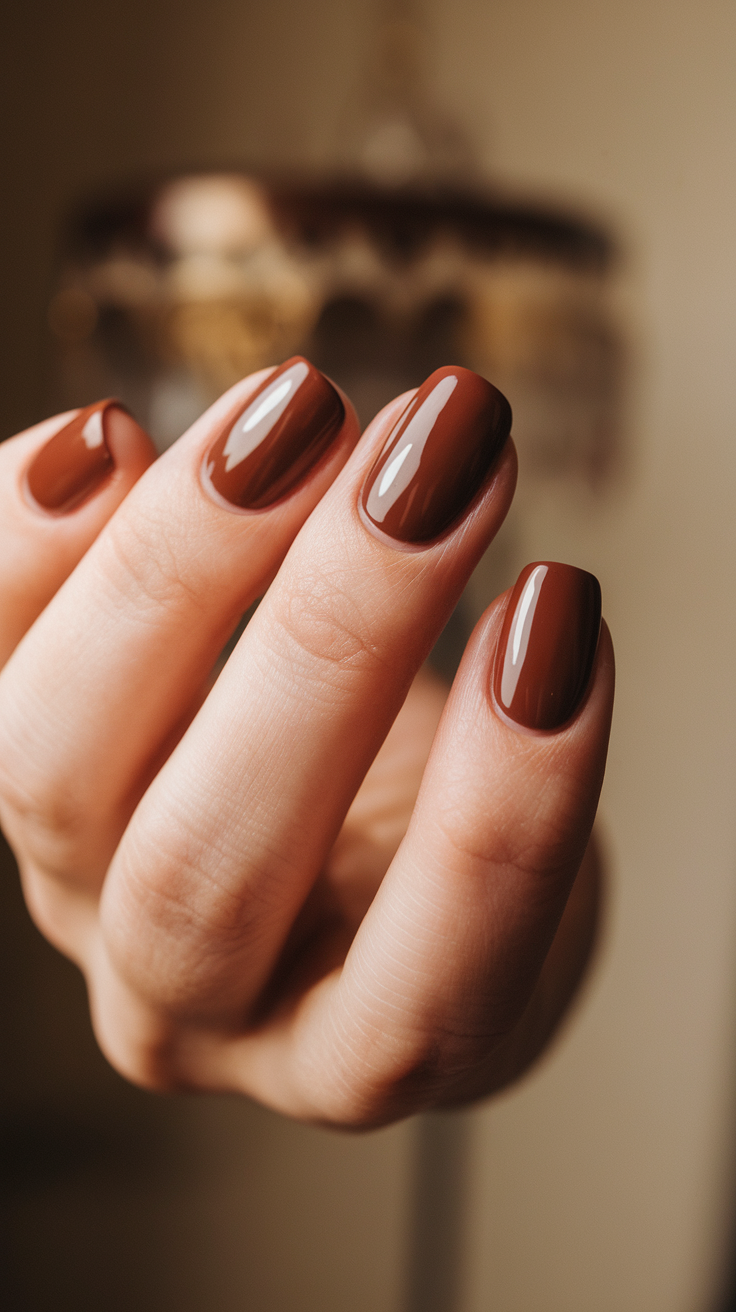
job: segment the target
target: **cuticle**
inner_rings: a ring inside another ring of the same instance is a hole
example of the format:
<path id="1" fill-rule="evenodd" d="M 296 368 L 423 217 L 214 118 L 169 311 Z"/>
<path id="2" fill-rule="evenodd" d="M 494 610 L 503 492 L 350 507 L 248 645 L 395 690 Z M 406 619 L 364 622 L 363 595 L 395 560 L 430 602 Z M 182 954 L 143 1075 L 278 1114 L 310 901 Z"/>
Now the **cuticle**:
<path id="1" fill-rule="evenodd" d="M 252 518 L 261 516 L 272 509 L 271 505 L 258 508 L 240 507 L 221 495 L 214 486 L 207 470 L 207 462 L 212 443 L 211 441 L 202 457 L 199 468 L 200 474 L 198 482 L 201 489 L 209 501 L 229 513 L 242 517 Z M 287 492 L 281 500 L 286 500 L 291 493 Z M 272 504 L 277 505 L 278 501 Z"/>
<path id="2" fill-rule="evenodd" d="M 495 714 L 504 724 L 515 732 L 527 737 L 538 739 L 552 739 L 572 725 L 584 704 L 584 698 L 569 719 L 559 725 L 549 729 L 536 729 L 515 720 L 500 706 L 495 695 L 492 677 L 488 691 L 488 699 Z M 494 658 L 493 672 L 495 676 L 495 656 Z"/>
<path id="3" fill-rule="evenodd" d="M 66 508 L 53 509 L 42 506 L 32 495 L 28 482 L 28 470 L 24 471 L 20 484 L 21 497 L 29 509 L 44 519 L 64 519 L 81 509 L 119 472 L 115 464 L 83 494 L 81 498 Z"/>
<path id="4" fill-rule="evenodd" d="M 227 512 L 241 516 L 256 517 L 268 514 L 305 489 L 313 477 L 317 476 L 320 470 L 335 452 L 339 443 L 330 444 L 316 463 L 308 468 L 300 480 L 277 499 L 267 505 L 260 507 L 241 507 L 221 495 L 214 486 L 207 470 L 207 461 L 211 449 L 218 437 L 214 441 L 210 441 L 202 457 L 199 468 L 199 486 L 208 499 Z"/>
<path id="5" fill-rule="evenodd" d="M 442 536 L 429 542 L 417 543 L 407 542 L 393 537 L 375 525 L 366 513 L 362 504 L 363 486 L 361 486 L 355 502 L 355 506 L 359 518 L 363 525 L 374 539 L 388 546 L 393 550 L 397 550 L 405 554 L 417 555 L 430 550 L 442 542 Z"/>

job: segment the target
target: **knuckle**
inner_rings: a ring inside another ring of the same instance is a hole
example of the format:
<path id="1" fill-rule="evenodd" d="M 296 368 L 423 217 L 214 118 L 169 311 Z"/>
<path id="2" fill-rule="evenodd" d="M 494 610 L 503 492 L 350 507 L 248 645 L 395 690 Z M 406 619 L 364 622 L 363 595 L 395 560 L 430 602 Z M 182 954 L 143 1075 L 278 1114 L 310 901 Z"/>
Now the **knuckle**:
<path id="1" fill-rule="evenodd" d="M 152 1092 L 172 1092 L 191 1091 L 196 1088 L 196 1070 L 192 1072 L 185 1058 L 187 1048 L 193 1041 L 180 1023 L 121 975 L 103 947 L 95 953 L 86 974 L 87 978 L 92 1026 L 99 1047 L 114 1069 L 131 1083 Z"/>
<path id="2" fill-rule="evenodd" d="M 171 879 L 159 870 L 155 882 L 136 872 L 118 883 L 117 897 L 103 900 L 101 908 L 102 928 L 108 950 L 120 973 L 141 993 L 169 1015 L 182 1021 L 210 1010 L 225 1007 L 232 994 L 239 1000 L 247 986 L 266 929 L 250 899 L 243 899 L 219 887 L 201 867 L 192 867 L 187 877 L 181 864 Z"/>
<path id="3" fill-rule="evenodd" d="M 68 877 L 68 871 L 75 866 L 75 856 L 87 846 L 89 818 L 70 780 L 60 775 L 31 773 L 19 767 L 11 772 L 0 768 L 0 812 L 10 840 L 17 851 L 32 857 L 34 863 L 48 872 Z"/>
<path id="4" fill-rule="evenodd" d="M 438 1104 L 451 1081 L 449 1070 L 434 1056 L 402 1063 L 401 1068 L 364 1083 L 358 1077 L 332 1091 L 321 1117 L 323 1123 L 340 1129 L 360 1131 L 380 1128 Z"/>
<path id="5" fill-rule="evenodd" d="M 106 1016 L 93 1016 L 93 1028 L 99 1047 L 111 1065 L 123 1078 L 145 1091 L 157 1093 L 173 1093 L 191 1091 L 194 1086 L 180 1075 L 175 1057 L 175 1046 L 170 1036 L 164 1033 L 154 1035 L 123 1032 L 118 1026 L 108 1024 Z"/>
<path id="6" fill-rule="evenodd" d="M 137 515 L 112 520 L 108 526 L 106 544 L 108 554 L 107 573 L 115 592 L 123 595 L 128 603 L 134 603 L 137 615 L 178 607 L 183 603 L 202 611 L 206 609 L 208 594 L 211 590 L 211 580 L 198 578 L 180 530 L 162 516 L 138 511 Z"/>
<path id="7" fill-rule="evenodd" d="M 28 912 L 33 922 L 42 935 L 55 947 L 65 955 L 76 961 L 80 961 L 82 945 L 94 908 L 90 898 L 81 899 L 70 897 L 66 889 L 48 877 L 45 871 L 21 857 L 18 862 L 24 897 Z"/>
<path id="8" fill-rule="evenodd" d="M 414 1033 L 404 1032 L 395 1043 L 376 1051 L 374 1041 L 366 1049 L 362 1038 L 343 1046 L 332 1057 L 329 1096 L 321 1080 L 322 1118 L 326 1123 L 343 1129 L 364 1130 L 386 1125 L 422 1110 L 438 1106 L 453 1088 L 462 1083 L 504 1038 L 504 1030 L 465 1030 L 461 1024 L 443 1026 L 436 1024 L 430 1028 L 418 1027 Z"/>
<path id="9" fill-rule="evenodd" d="M 489 814 L 488 823 L 463 825 L 462 807 L 449 807 L 444 804 L 435 811 L 433 821 L 454 865 L 458 868 L 478 871 L 482 878 L 489 866 L 514 873 L 528 883 L 554 886 L 559 878 L 567 875 L 572 865 L 580 860 L 586 843 L 581 838 L 581 826 L 563 810 L 555 806 L 540 806 L 534 815 L 514 816 L 511 823 L 497 825 Z"/>
<path id="10" fill-rule="evenodd" d="M 28 835 L 45 833 L 59 838 L 64 837 L 72 842 L 81 837 L 84 829 L 84 820 L 71 789 L 61 779 L 47 778 L 42 781 L 36 781 L 34 786 L 23 787 L 19 780 L 13 788 L 2 788 L 4 804 L 14 817 L 15 827 L 21 827 Z"/>
<path id="11" fill-rule="evenodd" d="M 19 770 L 10 781 L 4 771 L 0 778 L 0 822 L 22 872 L 31 871 L 34 878 L 45 881 L 56 889 L 60 896 L 80 896 L 83 900 L 97 893 L 111 854 L 109 835 L 104 824 L 100 824 L 94 805 L 85 805 L 69 774 L 59 771 L 44 774 L 27 769 L 24 773 Z M 37 914 L 31 909 L 34 920 L 41 932 L 63 951 L 67 950 L 54 929 L 46 926 L 43 910 Z"/>
<path id="12" fill-rule="evenodd" d="M 4 826 L 8 826 L 16 820 L 20 820 L 33 809 L 30 792 L 23 779 L 21 769 L 17 768 L 13 758 L 15 754 L 4 748 L 3 736 L 0 732 L 0 813 Z"/>
<path id="13" fill-rule="evenodd" d="M 308 574 L 303 573 L 288 591 L 288 595 L 281 594 L 276 603 L 274 613 L 276 621 L 300 657 L 306 656 L 311 664 L 317 660 L 328 678 L 336 673 L 350 672 L 383 663 L 379 647 L 371 631 L 371 625 L 358 599 L 345 587 L 342 574 L 337 571 L 332 575 L 314 570 Z"/>

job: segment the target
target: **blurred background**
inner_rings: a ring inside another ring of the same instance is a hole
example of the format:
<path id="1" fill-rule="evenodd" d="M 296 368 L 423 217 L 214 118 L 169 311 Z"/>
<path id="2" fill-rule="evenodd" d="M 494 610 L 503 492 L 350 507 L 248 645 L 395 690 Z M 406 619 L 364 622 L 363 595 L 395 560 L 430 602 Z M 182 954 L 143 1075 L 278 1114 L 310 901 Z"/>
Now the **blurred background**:
<path id="1" fill-rule="evenodd" d="M 617 649 L 620 689 L 601 817 L 610 883 L 603 945 L 580 1004 L 550 1055 L 518 1089 L 469 1112 L 424 1118 L 365 1137 L 343 1137 L 292 1125 L 242 1100 L 154 1098 L 125 1086 L 95 1051 L 80 977 L 36 934 L 23 909 L 8 852 L 2 856 L 0 1144 L 4 1306 L 14 1309 L 109 1309 L 403 1312 L 687 1312 L 728 1307 L 734 1207 L 736 899 L 734 809 L 734 413 L 736 14 L 728 1 L 442 0 L 264 1 L 28 1 L 5 14 L 0 94 L 4 98 L 0 435 L 111 392 L 122 395 L 164 448 L 235 377 L 302 349 L 350 391 L 363 417 L 442 362 L 469 363 L 510 395 L 521 458 L 520 495 L 499 539 L 477 570 L 437 660 L 449 670 L 467 626 L 528 559 L 566 559 L 598 573 Z"/>

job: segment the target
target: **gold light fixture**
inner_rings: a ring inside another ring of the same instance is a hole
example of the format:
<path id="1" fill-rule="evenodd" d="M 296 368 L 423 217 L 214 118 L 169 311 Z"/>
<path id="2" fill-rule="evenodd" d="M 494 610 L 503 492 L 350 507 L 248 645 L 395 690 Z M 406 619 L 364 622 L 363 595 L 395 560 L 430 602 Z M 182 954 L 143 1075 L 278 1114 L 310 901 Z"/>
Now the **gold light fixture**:
<path id="1" fill-rule="evenodd" d="M 80 404 L 104 392 L 121 395 L 164 447 L 223 389 L 248 372 L 303 351 L 347 389 L 365 421 L 395 393 L 417 384 L 435 367 L 448 361 L 467 364 L 493 379 L 510 396 L 526 476 L 575 475 L 595 484 L 605 478 L 616 448 L 622 346 L 609 295 L 616 250 L 606 230 L 582 217 L 507 197 L 479 182 L 464 134 L 435 108 L 423 82 L 422 27 L 409 0 L 381 5 L 375 44 L 362 89 L 341 120 L 334 171 L 329 177 L 275 176 L 252 170 L 174 177 L 91 202 L 72 221 L 60 283 L 49 310 L 49 323 L 58 345 L 60 403 Z"/>
<path id="2" fill-rule="evenodd" d="M 59 344 L 63 400 L 73 405 L 107 390 L 123 396 L 164 446 L 218 393 L 244 374 L 302 350 L 347 388 L 365 419 L 393 394 L 415 384 L 440 363 L 457 360 L 491 377 L 513 400 L 516 436 L 531 471 L 575 470 L 594 480 L 606 472 L 615 444 L 621 351 L 607 296 L 614 249 L 606 234 L 580 219 L 519 205 L 473 191 L 382 188 L 361 179 L 275 179 L 235 173 L 180 177 L 106 203 L 88 206 L 77 221 L 59 289 L 50 304 L 49 322 Z"/>

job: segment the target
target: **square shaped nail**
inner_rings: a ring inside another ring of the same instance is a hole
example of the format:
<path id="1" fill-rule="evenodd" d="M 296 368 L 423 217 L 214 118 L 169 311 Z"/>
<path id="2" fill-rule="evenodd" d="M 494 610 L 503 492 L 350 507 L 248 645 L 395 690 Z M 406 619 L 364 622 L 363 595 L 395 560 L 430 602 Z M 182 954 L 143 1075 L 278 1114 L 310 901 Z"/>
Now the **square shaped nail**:
<path id="1" fill-rule="evenodd" d="M 292 490 L 325 453 L 341 429 L 346 414 L 338 392 L 315 367 L 301 357 L 293 357 L 268 377 L 234 421 L 230 419 L 212 443 L 203 466 L 204 479 L 222 499 L 239 509 L 258 510 L 270 506 Z"/>
<path id="2" fill-rule="evenodd" d="M 363 512 L 369 522 L 397 541 L 414 544 L 433 541 L 460 519 L 480 490 L 509 435 L 512 421 L 511 409 L 504 395 L 484 378 L 468 369 L 453 366 L 437 370 L 426 380 L 399 419 L 388 442 L 368 476 L 360 499 Z"/>

